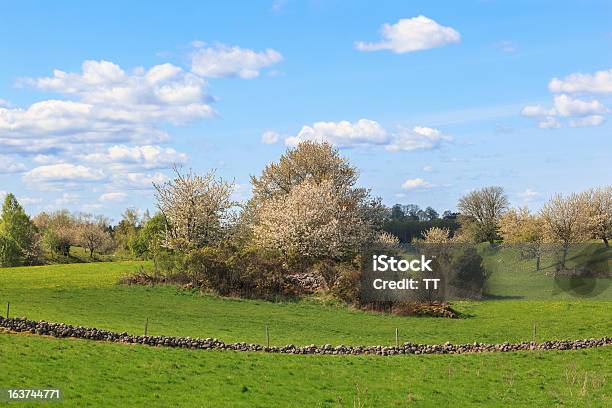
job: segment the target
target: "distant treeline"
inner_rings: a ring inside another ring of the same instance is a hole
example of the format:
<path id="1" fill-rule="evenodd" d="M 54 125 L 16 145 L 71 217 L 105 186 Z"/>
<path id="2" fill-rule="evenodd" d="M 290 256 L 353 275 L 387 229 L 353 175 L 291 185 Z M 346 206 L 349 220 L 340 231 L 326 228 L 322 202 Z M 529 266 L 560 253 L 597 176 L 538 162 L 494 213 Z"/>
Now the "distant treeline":
<path id="1" fill-rule="evenodd" d="M 450 211 L 446 211 L 440 216 L 438 212 L 430 206 L 422 210 L 418 205 L 412 204 L 405 205 L 395 204 L 391 208 L 387 218 L 383 225 L 383 230 L 392 234 L 398 238 L 401 243 L 408 243 L 412 242 L 413 238 L 423 238 L 426 231 L 434 227 L 447 229 L 452 234 L 459 229 L 460 225 L 457 219 L 459 214 Z"/>

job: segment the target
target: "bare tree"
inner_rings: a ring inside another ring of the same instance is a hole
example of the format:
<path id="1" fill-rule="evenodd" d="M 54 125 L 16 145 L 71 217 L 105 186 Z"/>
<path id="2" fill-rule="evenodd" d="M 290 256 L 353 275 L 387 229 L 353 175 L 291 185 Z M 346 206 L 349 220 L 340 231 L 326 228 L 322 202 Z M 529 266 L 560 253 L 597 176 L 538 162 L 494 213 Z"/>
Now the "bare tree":
<path id="1" fill-rule="evenodd" d="M 458 208 L 461 212 L 463 217 L 463 223 L 473 223 L 479 239 L 485 241 L 489 241 L 492 245 L 497 238 L 497 231 L 499 219 L 508 207 L 508 199 L 502 187 L 486 187 L 479 190 L 473 191 L 461 198 L 458 203 Z"/>
<path id="2" fill-rule="evenodd" d="M 155 183 L 157 206 L 164 217 L 166 225 L 165 248 L 185 251 L 204 246 L 217 241 L 221 236 L 229 218 L 229 211 L 235 204 L 231 199 L 231 195 L 234 189 L 234 183 L 216 177 L 213 170 L 203 176 L 199 176 L 190 171 L 184 175 L 176 165 L 174 168 L 175 176 L 173 180 L 160 184 Z"/>

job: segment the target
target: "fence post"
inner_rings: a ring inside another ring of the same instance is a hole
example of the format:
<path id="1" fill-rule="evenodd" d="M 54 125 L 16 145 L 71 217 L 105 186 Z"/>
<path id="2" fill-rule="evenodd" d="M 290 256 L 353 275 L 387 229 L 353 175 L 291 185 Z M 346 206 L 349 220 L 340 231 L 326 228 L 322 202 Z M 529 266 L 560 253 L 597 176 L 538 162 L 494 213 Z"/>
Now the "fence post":
<path id="1" fill-rule="evenodd" d="M 535 344 L 536 341 L 536 337 L 537 333 L 536 323 L 533 324 L 532 340 Z"/>
<path id="2" fill-rule="evenodd" d="M 146 336 L 147 336 L 148 328 L 148 322 L 149 320 L 147 316 L 145 323 L 144 334 Z"/>
<path id="3" fill-rule="evenodd" d="M 270 346 L 270 340 L 269 333 L 269 329 L 268 325 L 265 325 L 266 342 L 268 349 Z"/>
<path id="4" fill-rule="evenodd" d="M 6 316 L 7 320 L 9 318 L 10 308 L 10 302 L 7 302 L 7 307 Z"/>
<path id="5" fill-rule="evenodd" d="M 399 348 L 399 330 L 397 327 L 395 330 L 395 336 L 396 348 Z"/>

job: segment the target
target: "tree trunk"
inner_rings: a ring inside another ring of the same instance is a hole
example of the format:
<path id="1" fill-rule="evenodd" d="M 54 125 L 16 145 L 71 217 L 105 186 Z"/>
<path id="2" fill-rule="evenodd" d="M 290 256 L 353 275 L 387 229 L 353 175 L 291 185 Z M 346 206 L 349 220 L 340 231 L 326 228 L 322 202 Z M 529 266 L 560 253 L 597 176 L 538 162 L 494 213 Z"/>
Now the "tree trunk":
<path id="1" fill-rule="evenodd" d="M 609 243 L 607 237 L 604 237 L 602 238 L 604 243 L 606 247 L 609 247 Z"/>
<path id="2" fill-rule="evenodd" d="M 93 255 L 94 249 L 92 248 L 90 248 L 90 259 L 94 260 L 93 259 Z"/>
<path id="3" fill-rule="evenodd" d="M 536 271 L 539 271 L 541 266 L 540 264 L 541 262 L 541 256 L 538 254 L 536 257 Z"/>

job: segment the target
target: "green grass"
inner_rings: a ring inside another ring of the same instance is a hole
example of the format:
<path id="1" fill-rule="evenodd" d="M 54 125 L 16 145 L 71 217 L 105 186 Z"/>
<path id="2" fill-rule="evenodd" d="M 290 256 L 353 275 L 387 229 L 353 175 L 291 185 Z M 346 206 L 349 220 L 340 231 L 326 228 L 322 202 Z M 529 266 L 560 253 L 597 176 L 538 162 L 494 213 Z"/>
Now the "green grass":
<path id="1" fill-rule="evenodd" d="M 458 355 L 401 356 L 386 358 L 362 356 L 356 357 L 271 355 L 267 354 L 169 349 L 17 335 L 0 335 L 0 360 L 6 369 L 0 370 L 0 386 L 7 388 L 60 388 L 63 394 L 63 402 L 52 406 L 100 406 L 111 407 L 138 406 L 161 407 L 282 407 L 297 406 L 318 407 L 357 406 L 372 407 L 415 406 L 436 407 L 457 406 L 602 407 L 611 405 L 609 378 L 612 348 L 562 352 L 535 352 Z M 14 406 L 28 406 L 16 402 Z"/>
<path id="2" fill-rule="evenodd" d="M 346 306 L 312 300 L 276 303 L 254 300 L 229 299 L 183 291 L 173 286 L 131 287 L 116 284 L 119 277 L 129 271 L 135 271 L 143 263 L 133 262 L 79 264 L 0 269 L 0 306 L 10 301 L 12 316 L 26 316 L 30 319 L 56 321 L 134 333 L 142 333 L 145 319 L 149 318 L 149 334 L 215 337 L 228 341 L 265 342 L 265 325 L 269 326 L 272 344 L 394 344 L 395 328 L 399 328 L 401 340 L 426 343 L 528 341 L 532 339 L 533 325 L 537 325 L 537 340 L 600 337 L 612 334 L 612 321 L 609 314 L 612 302 L 585 300 L 534 301 L 518 300 L 503 300 L 456 302 L 455 307 L 469 317 L 463 319 L 411 318 L 352 310 Z M 0 307 L 0 313 L 4 314 L 4 305 Z"/>
<path id="3" fill-rule="evenodd" d="M 606 248 L 601 242 L 593 242 L 574 246 L 570 250 L 567 257 L 566 267 L 570 269 L 587 266 L 591 269 L 597 270 L 600 276 L 609 276 L 596 278 L 585 278 L 581 280 L 582 286 L 568 289 L 569 277 L 554 277 L 554 271 L 557 260 L 553 254 L 547 253 L 541 258 L 541 270 L 536 270 L 536 259 L 525 260 L 520 258 L 518 250 L 504 248 L 494 249 L 483 246 L 480 251 L 483 258 L 483 265 L 490 274 L 486 289 L 488 294 L 498 297 L 545 300 L 550 299 L 572 299 L 576 297 L 587 299 L 612 300 L 612 248 Z"/>
<path id="4" fill-rule="evenodd" d="M 173 349 L 0 333 L 0 388 L 61 388 L 65 400 L 56 406 L 158 406 L 162 407 L 275 406 L 375 406 L 547 406 L 596 407 L 610 406 L 609 364 L 612 348 L 559 352 L 535 352 L 381 357 L 369 356 L 302 356 Z M 611 301 L 570 299 L 550 300 L 496 300 L 456 302 L 454 306 L 468 317 L 459 319 L 401 317 L 357 311 L 342 305 L 310 298 L 297 302 L 270 303 L 265 301 L 230 299 L 184 291 L 173 286 L 133 287 L 116 284 L 121 275 L 151 266 L 145 262 L 127 261 L 0 269 L 0 313 L 4 314 L 5 301 L 11 301 L 11 315 L 138 333 L 142 332 L 145 319 L 149 318 L 149 334 L 214 337 L 229 341 L 265 342 L 264 327 L 269 324 L 272 344 L 394 344 L 395 327 L 400 329 L 401 340 L 428 343 L 455 342 L 498 342 L 531 340 L 534 322 L 539 340 L 610 336 L 612 332 Z M 527 290 L 528 279 L 504 292 L 507 299 L 515 290 Z M 505 269 L 497 277 L 510 280 L 509 273 L 533 273 Z"/>

